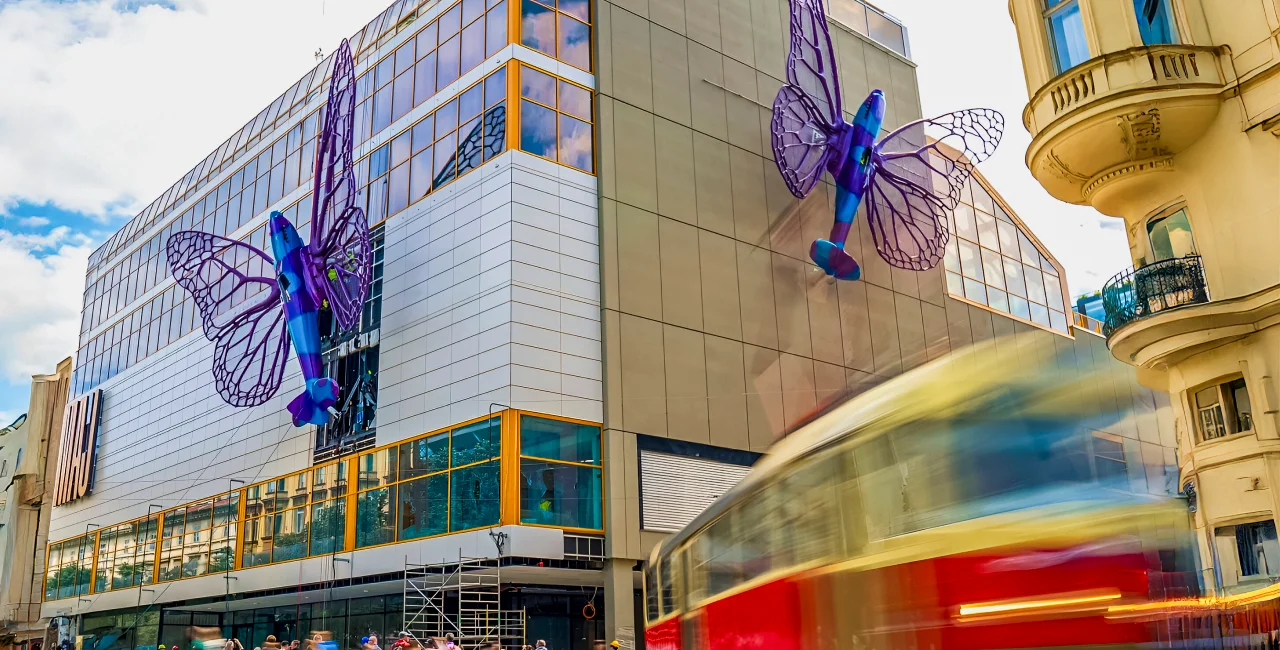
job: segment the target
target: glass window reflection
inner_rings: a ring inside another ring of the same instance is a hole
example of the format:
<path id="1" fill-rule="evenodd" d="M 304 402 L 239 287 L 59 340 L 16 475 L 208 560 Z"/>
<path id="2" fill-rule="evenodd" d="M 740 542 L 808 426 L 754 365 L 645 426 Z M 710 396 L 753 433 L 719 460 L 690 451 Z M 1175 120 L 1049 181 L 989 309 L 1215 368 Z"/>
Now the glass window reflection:
<path id="1" fill-rule="evenodd" d="M 520 148 L 524 151 L 550 159 L 556 159 L 556 114 L 553 110 L 523 99 L 521 103 L 520 140 Z"/>

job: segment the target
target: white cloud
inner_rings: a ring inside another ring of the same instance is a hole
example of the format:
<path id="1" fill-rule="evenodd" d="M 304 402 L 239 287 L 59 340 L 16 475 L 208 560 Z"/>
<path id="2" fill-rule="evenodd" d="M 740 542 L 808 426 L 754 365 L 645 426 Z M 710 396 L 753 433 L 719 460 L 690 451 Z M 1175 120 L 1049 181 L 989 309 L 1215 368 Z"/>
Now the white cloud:
<path id="1" fill-rule="evenodd" d="M 316 64 L 313 55 L 318 46 L 328 52 L 390 4 L 387 0 L 176 0 L 172 9 L 155 4 L 122 4 L 113 0 L 17 0 L 0 3 L 0 61 L 23 62 L 0 67 L 0 210 L 22 200 L 93 214 L 132 213 L 160 193 Z"/>
<path id="2" fill-rule="evenodd" d="M 926 117 L 963 108 L 986 106 L 1000 110 L 1006 118 L 1005 138 L 994 156 L 979 168 L 1066 269 L 1072 297 L 1099 288 L 1108 278 L 1132 264 L 1126 239 L 1118 219 L 1101 215 L 1091 208 L 1065 204 L 1049 196 L 1032 177 L 1024 162 L 1030 136 L 1022 125 L 1022 112 L 1028 98 L 1015 31 L 1005 2 L 989 1 L 942 2 L 938 0 L 873 0 L 875 4 L 899 18 L 907 26 L 913 58 L 916 62 L 923 112 Z"/>
<path id="3" fill-rule="evenodd" d="M 44 217 L 34 216 L 30 216 L 28 217 L 24 217 L 19 220 L 19 224 L 26 227 L 35 228 L 43 227 L 50 224 L 50 220 Z"/>
<path id="4" fill-rule="evenodd" d="M 78 338 L 81 301 L 86 263 L 94 244 L 85 237 L 71 232 L 66 228 L 56 228 L 46 235 L 26 235 L 0 230 L 0 278 L 8 279 L 0 284 L 0 340 L 6 343 L 0 350 L 0 378 L 12 383 L 27 383 L 32 374 L 51 372 L 58 361 L 74 352 Z"/>

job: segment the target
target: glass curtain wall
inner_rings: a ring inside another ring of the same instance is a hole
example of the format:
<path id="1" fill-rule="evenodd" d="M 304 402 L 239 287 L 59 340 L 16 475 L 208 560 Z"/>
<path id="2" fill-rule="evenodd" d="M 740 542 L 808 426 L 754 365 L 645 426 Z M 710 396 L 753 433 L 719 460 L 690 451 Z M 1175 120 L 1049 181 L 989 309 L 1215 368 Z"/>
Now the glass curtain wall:
<path id="1" fill-rule="evenodd" d="M 45 601 L 189 578 L 506 524 L 525 524 L 594 532 L 603 531 L 603 473 L 600 425 L 529 413 L 507 411 L 247 487 L 221 497 L 200 501 L 49 545 Z M 502 509 L 503 480 L 511 495 L 519 494 L 519 505 L 504 519 Z M 505 443 L 513 462 L 510 476 L 500 471 Z"/>

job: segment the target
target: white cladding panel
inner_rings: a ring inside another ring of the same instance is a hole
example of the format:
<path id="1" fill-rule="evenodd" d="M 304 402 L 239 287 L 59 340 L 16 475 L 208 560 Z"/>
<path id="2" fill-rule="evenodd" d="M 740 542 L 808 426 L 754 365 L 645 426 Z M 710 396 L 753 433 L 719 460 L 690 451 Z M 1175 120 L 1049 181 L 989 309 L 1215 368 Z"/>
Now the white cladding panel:
<path id="1" fill-rule="evenodd" d="M 674 532 L 683 529 L 716 500 L 731 489 L 746 476 L 750 468 L 706 459 L 640 450 L 642 528 L 651 531 Z"/>

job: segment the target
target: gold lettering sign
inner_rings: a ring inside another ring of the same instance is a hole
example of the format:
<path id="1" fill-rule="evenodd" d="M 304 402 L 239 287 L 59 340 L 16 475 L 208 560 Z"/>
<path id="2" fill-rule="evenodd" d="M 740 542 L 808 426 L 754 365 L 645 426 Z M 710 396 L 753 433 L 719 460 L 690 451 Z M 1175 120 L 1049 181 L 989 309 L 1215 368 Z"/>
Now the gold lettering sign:
<path id="1" fill-rule="evenodd" d="M 100 388 L 68 406 L 64 419 L 60 444 L 53 504 L 57 506 L 72 502 L 89 494 L 93 488 L 101 398 Z"/>

